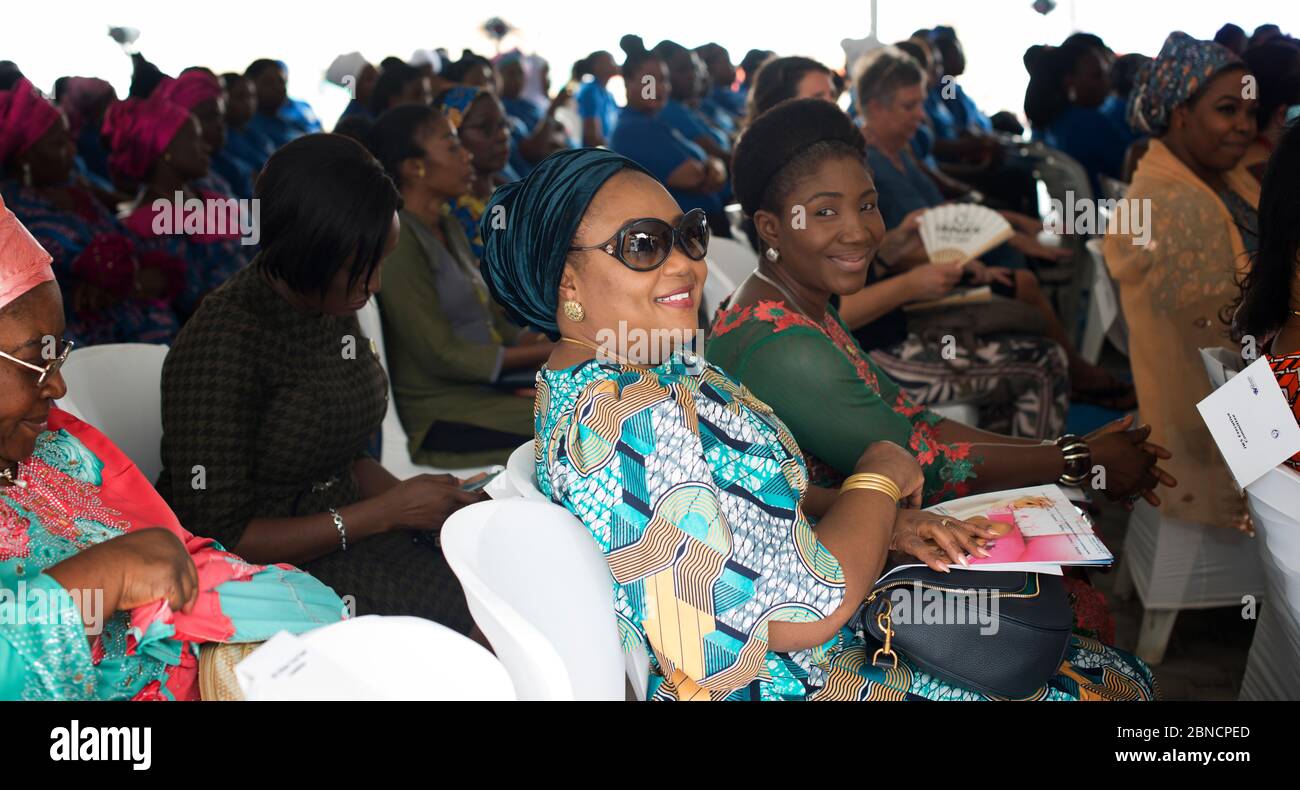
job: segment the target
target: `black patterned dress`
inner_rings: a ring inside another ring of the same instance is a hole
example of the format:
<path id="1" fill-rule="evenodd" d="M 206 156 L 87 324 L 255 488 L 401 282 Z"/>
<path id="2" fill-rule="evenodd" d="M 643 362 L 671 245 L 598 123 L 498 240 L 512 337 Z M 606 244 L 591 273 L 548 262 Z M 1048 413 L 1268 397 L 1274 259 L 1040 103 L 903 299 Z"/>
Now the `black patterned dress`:
<path id="1" fill-rule="evenodd" d="M 306 516 L 355 503 L 361 496 L 350 466 L 364 455 L 387 410 L 387 379 L 356 318 L 301 314 L 274 292 L 255 261 L 207 297 L 182 331 L 166 359 L 162 375 L 163 469 L 157 487 L 188 529 L 234 549 L 251 519 Z M 299 566 L 333 588 L 340 597 L 354 596 L 357 614 L 410 615 L 432 619 L 465 633 L 472 625 L 462 591 L 439 550 L 400 529 L 369 538 Z"/>

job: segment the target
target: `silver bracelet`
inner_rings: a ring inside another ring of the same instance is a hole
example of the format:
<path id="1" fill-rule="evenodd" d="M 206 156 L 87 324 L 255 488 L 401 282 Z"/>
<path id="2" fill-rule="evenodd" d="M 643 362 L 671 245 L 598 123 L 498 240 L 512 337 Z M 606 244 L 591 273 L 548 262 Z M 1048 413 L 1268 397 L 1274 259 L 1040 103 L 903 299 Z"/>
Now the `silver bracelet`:
<path id="1" fill-rule="evenodd" d="M 340 542 L 342 551 L 347 551 L 347 547 L 346 528 L 343 520 L 340 514 L 333 508 L 329 508 L 328 511 L 332 517 L 334 525 L 339 534 Z"/>

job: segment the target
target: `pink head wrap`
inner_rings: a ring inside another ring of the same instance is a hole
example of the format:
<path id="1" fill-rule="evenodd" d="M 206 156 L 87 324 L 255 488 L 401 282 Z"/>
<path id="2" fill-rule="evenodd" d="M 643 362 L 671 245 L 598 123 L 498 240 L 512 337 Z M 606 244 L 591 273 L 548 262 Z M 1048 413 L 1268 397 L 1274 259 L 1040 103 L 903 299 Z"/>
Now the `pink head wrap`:
<path id="1" fill-rule="evenodd" d="M 21 78 L 7 91 L 0 91 L 0 163 L 6 162 L 11 157 L 25 152 L 45 134 L 60 116 L 60 111 L 25 78 Z"/>
<path id="2" fill-rule="evenodd" d="M 108 139 L 110 147 L 109 167 L 114 174 L 133 181 L 143 180 L 156 160 L 162 155 L 180 128 L 190 117 L 189 111 L 155 92 L 146 100 L 132 98 L 114 103 L 105 114 L 103 133 Z"/>
<path id="3" fill-rule="evenodd" d="M 36 286 L 55 279 L 51 266 L 52 258 L 5 205 L 0 197 L 0 310 Z"/>
<path id="4" fill-rule="evenodd" d="M 222 97 L 224 93 L 223 86 L 215 76 L 199 68 L 182 73 L 178 78 L 164 77 L 154 90 L 152 96 L 163 98 L 191 111 L 198 105 L 210 99 Z"/>
<path id="5" fill-rule="evenodd" d="M 74 135 L 78 134 L 85 120 L 106 97 L 116 96 L 113 86 L 105 80 L 92 77 L 69 77 L 63 89 L 58 106 L 67 114 L 71 131 Z"/>

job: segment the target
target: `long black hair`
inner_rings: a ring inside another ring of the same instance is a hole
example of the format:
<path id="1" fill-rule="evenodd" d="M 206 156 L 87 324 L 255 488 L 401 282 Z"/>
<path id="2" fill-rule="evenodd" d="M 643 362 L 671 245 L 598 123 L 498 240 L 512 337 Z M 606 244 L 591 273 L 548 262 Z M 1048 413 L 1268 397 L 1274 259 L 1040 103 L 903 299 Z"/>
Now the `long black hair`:
<path id="1" fill-rule="evenodd" d="M 1258 210 L 1258 247 L 1249 272 L 1240 283 L 1241 295 L 1227 310 L 1231 316 L 1231 335 L 1239 342 L 1246 334 L 1262 340 L 1282 327 L 1292 310 L 1300 307 L 1292 302 L 1297 274 L 1300 270 L 1300 191 L 1300 122 L 1292 122 L 1272 154 L 1263 180 Z"/>

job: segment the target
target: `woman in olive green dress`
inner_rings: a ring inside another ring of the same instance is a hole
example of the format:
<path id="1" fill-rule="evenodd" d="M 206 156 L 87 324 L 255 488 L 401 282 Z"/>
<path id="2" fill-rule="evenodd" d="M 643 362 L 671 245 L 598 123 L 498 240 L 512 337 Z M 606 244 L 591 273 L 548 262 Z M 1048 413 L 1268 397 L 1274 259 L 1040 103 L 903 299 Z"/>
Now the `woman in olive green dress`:
<path id="1" fill-rule="evenodd" d="M 461 225 L 445 211 L 448 200 L 464 193 L 473 177 L 472 158 L 444 116 L 423 105 L 405 105 L 384 113 L 367 137 L 372 151 L 396 182 L 402 194 L 401 229 L 394 252 L 385 263 L 383 291 L 380 298 L 386 349 L 398 412 L 409 440 L 408 449 L 414 462 L 444 468 L 461 468 L 504 462 L 513 449 L 532 438 L 532 388 L 536 371 L 553 346 L 542 336 L 511 325 L 490 298 Z"/>

